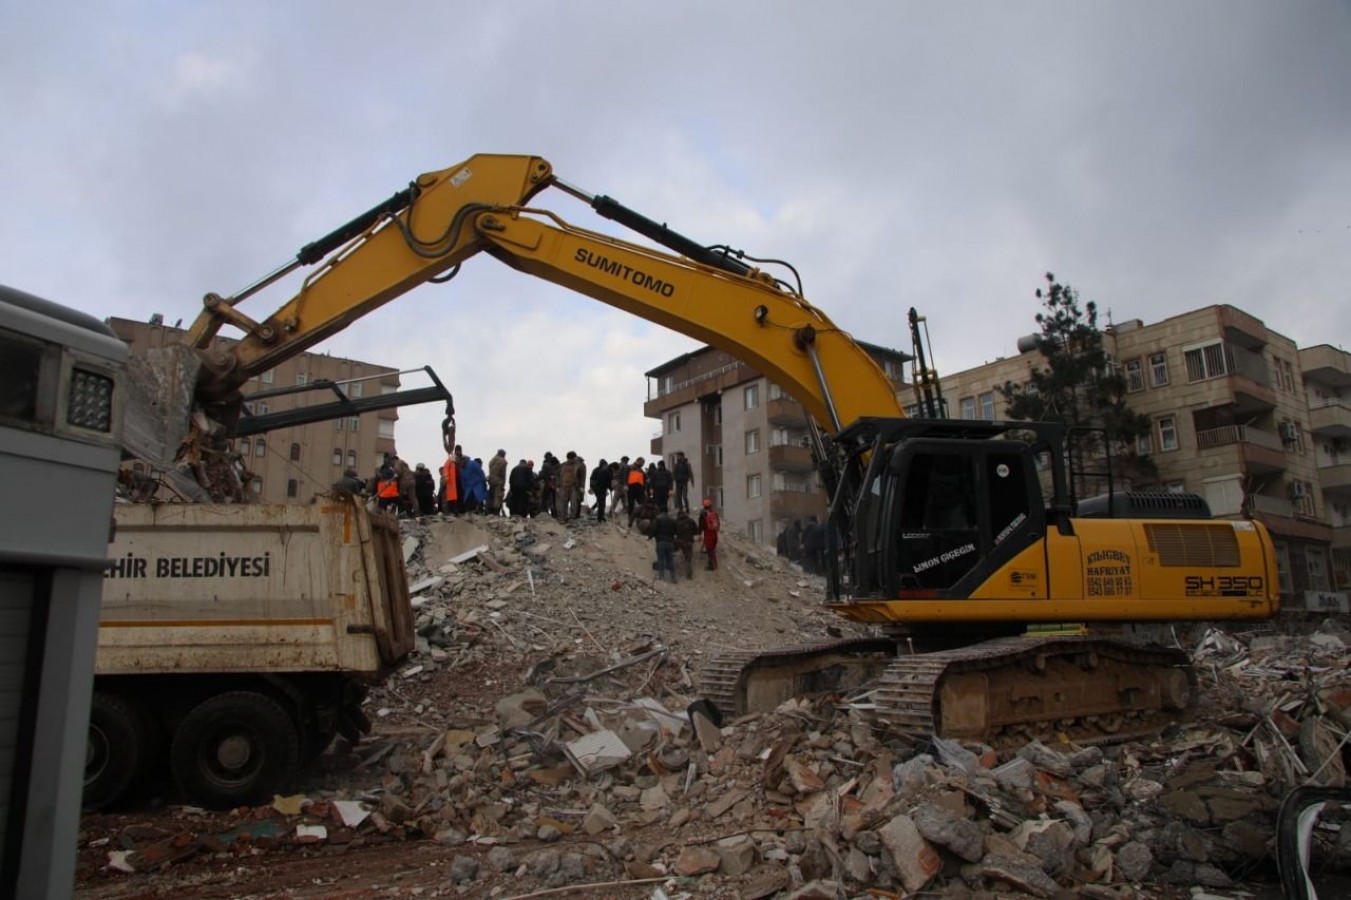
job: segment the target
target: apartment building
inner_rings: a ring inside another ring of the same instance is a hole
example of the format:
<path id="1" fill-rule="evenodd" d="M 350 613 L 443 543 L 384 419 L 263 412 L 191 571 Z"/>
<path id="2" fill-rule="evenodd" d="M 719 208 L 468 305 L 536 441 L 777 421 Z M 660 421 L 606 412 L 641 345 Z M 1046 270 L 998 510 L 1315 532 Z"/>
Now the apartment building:
<path id="1" fill-rule="evenodd" d="M 1308 428 L 1314 442 L 1318 481 L 1321 490 L 1323 507 L 1332 530 L 1332 542 L 1330 551 L 1332 587 L 1339 591 L 1351 590 L 1351 353 L 1325 344 L 1299 350 L 1299 361 L 1308 397 Z"/>
<path id="2" fill-rule="evenodd" d="M 1351 478 L 1344 477 L 1330 496 L 1321 486 L 1322 475 L 1337 476 L 1339 464 L 1315 445 L 1351 431 L 1345 407 L 1333 406 L 1321 412 L 1317 431 L 1312 430 L 1310 392 L 1315 384 L 1338 402 L 1349 395 L 1345 354 L 1330 349 L 1317 356 L 1319 379 L 1311 383 L 1303 370 L 1305 351 L 1255 317 L 1230 305 L 1212 305 L 1149 324 L 1134 319 L 1107 327 L 1104 337 L 1106 349 L 1128 384 L 1127 405 L 1152 419 L 1151 435 L 1139 441 L 1138 452 L 1149 455 L 1158 466 L 1158 478 L 1129 485 L 1136 488 L 1160 488 L 1203 495 L 1217 517 L 1258 519 L 1266 524 L 1276 545 L 1283 597 L 1313 608 L 1347 609 L 1347 566 L 1332 565 L 1334 529 L 1328 518 L 1328 496 L 1351 499 Z M 1007 382 L 1026 384 L 1033 368 L 1045 364 L 1037 350 L 1025 352 L 943 378 L 941 384 L 953 416 L 971 419 L 999 419 L 1005 415 L 999 387 Z"/>
<path id="3" fill-rule="evenodd" d="M 327 491 L 346 466 L 356 467 L 363 477 L 373 474 L 386 453 L 394 453 L 397 409 L 389 409 L 278 430 L 235 440 L 234 446 L 245 458 L 252 476 L 249 486 L 261 501 L 271 503 L 309 503 L 317 492 Z M 288 360 L 252 380 L 244 387 L 244 395 L 290 386 L 302 386 L 323 380 L 345 383 L 342 389 L 352 398 L 392 392 L 400 387 L 398 370 L 361 361 L 307 352 Z M 166 326 L 156 317 L 149 324 L 111 317 L 107 323 L 119 337 L 130 345 L 132 356 L 181 342 L 185 332 L 180 328 Z M 315 390 L 249 401 L 244 405 L 253 414 L 274 413 L 335 400 L 332 392 Z"/>
<path id="4" fill-rule="evenodd" d="M 770 543 L 796 519 L 806 521 L 810 515 L 824 521 L 826 499 L 815 470 L 809 445 L 808 418 L 803 406 L 755 369 L 723 351 L 706 346 L 666 362 L 647 372 L 648 395 L 643 414 L 661 421 L 661 429 L 651 442 L 651 457 L 666 459 L 668 468 L 680 451 L 690 460 L 694 477 L 690 500 L 711 498 L 720 512 L 724 528 L 734 529 L 758 542 Z M 904 365 L 910 354 L 860 342 L 900 391 L 904 385 Z"/>

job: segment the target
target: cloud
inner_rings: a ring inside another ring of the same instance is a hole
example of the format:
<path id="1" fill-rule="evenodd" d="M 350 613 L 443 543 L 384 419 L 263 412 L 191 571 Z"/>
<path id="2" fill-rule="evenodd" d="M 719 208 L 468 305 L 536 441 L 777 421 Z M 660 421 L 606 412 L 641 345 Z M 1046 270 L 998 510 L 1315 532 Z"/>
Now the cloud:
<path id="1" fill-rule="evenodd" d="M 861 2 L 830 9 L 803 2 L 499 4 L 242 3 L 90 6 L 77 17 L 49 4 L 17 8 L 0 35 L 0 104 L 11 139 L 0 159 L 6 283 L 98 314 L 192 320 L 206 291 L 233 292 L 288 260 L 298 248 L 401 189 L 415 176 L 482 152 L 541 153 L 569 183 L 613 197 L 701 241 L 793 263 L 810 298 L 844 329 L 873 342 L 908 350 L 905 313 L 913 305 L 928 317 L 938 371 L 953 372 L 1013 352 L 1013 341 L 1035 328 L 1035 289 L 1048 268 L 1118 319 L 1156 320 L 1209 303 L 1233 303 L 1300 342 L 1346 344 L 1351 328 L 1347 145 L 1351 145 L 1351 12 L 1345 4 L 1276 6 L 1250 0 L 1202 0 L 1182 6 Z M 658 422 L 642 418 L 643 372 L 694 346 L 693 342 L 480 258 L 449 286 L 417 288 L 319 348 L 405 368 L 432 363 L 455 392 L 465 439 L 480 448 L 576 449 L 588 457 L 645 450 Z M 406 411 L 399 444 L 437 451 L 437 411 Z M 581 227 L 618 232 L 574 199 L 551 191 L 538 200 Z M 260 318 L 286 298 L 272 291 L 247 304 Z"/>

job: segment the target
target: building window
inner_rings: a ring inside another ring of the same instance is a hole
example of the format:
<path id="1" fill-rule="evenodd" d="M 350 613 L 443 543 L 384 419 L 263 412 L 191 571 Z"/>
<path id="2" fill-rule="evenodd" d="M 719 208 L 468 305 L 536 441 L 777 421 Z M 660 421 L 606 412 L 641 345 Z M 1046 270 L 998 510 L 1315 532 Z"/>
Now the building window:
<path id="1" fill-rule="evenodd" d="M 270 407 L 268 403 L 264 401 L 259 401 L 255 404 L 256 408 L 256 413 L 259 415 L 265 415 L 269 413 Z"/>
<path id="2" fill-rule="evenodd" d="M 758 408 L 759 404 L 759 397 L 758 384 L 752 384 L 743 389 L 744 407 L 747 410 Z"/>
<path id="3" fill-rule="evenodd" d="M 258 437 L 255 442 L 255 456 L 262 459 L 266 454 L 266 443 L 264 438 Z"/>
<path id="4" fill-rule="evenodd" d="M 720 468 L 723 464 L 723 448 L 721 444 L 713 445 L 714 465 Z"/>
<path id="5" fill-rule="evenodd" d="M 785 398 L 786 394 L 778 384 L 771 382 L 768 387 L 768 400 L 773 401 Z"/>
<path id="6" fill-rule="evenodd" d="M 721 425 L 723 420 L 721 403 L 716 403 L 712 405 L 712 421 L 714 425 Z"/>
<path id="7" fill-rule="evenodd" d="M 1305 554 L 1308 579 L 1308 588 L 1317 591 L 1327 591 L 1329 587 L 1326 562 L 1323 547 L 1306 547 Z"/>
<path id="8" fill-rule="evenodd" d="M 746 480 L 747 498 L 752 499 L 758 498 L 762 495 L 761 477 L 759 473 L 748 475 Z"/>
<path id="9" fill-rule="evenodd" d="M 1278 575 L 1278 585 L 1280 593 L 1289 594 L 1293 592 L 1293 586 L 1290 572 L 1289 549 L 1287 544 L 1277 542 L 1275 546 Z"/>
<path id="10" fill-rule="evenodd" d="M 342 463 L 342 454 L 343 452 L 341 448 L 335 448 L 333 452 L 332 463 L 335 466 L 340 466 Z"/>
<path id="11" fill-rule="evenodd" d="M 660 394 L 668 394 L 673 392 L 675 383 L 673 375 L 669 374 L 664 376 L 661 380 Z"/>
<path id="12" fill-rule="evenodd" d="M 251 454 L 252 447 L 250 439 L 245 438 L 241 440 L 239 446 L 241 455 L 246 457 Z"/>
<path id="13" fill-rule="evenodd" d="M 396 421 L 388 419 L 380 419 L 378 422 L 378 437 L 382 438 L 393 439 Z"/>
<path id="14" fill-rule="evenodd" d="M 1179 494 L 1185 493 L 1185 482 L 1181 480 L 1166 482 L 1164 486 L 1166 491 L 1170 493 Z"/>
<path id="15" fill-rule="evenodd" d="M 1168 384 L 1168 373 L 1166 352 L 1159 352 L 1151 355 L 1149 359 L 1151 383 L 1152 387 L 1160 387 Z"/>
<path id="16" fill-rule="evenodd" d="M 355 450 L 348 450 L 347 455 L 347 465 L 350 467 L 355 469 L 357 463 Z"/>
<path id="17" fill-rule="evenodd" d="M 1225 349 L 1222 341 L 1184 350 L 1184 359 L 1186 364 L 1188 381 L 1191 383 L 1223 376 L 1228 372 Z"/>
<path id="18" fill-rule="evenodd" d="M 308 384 L 308 373 L 297 373 L 295 382 L 297 386 L 303 386 Z"/>
<path id="19" fill-rule="evenodd" d="M 360 417 L 357 416 L 349 417 L 349 432 L 355 433 L 359 431 Z"/>
<path id="20" fill-rule="evenodd" d="M 758 428 L 745 432 L 745 451 L 747 455 L 758 453 L 760 449 L 760 437 Z"/>
<path id="21" fill-rule="evenodd" d="M 346 385 L 345 389 L 348 397 L 354 399 L 363 397 L 363 383 L 358 381 Z"/>
<path id="22" fill-rule="evenodd" d="M 981 414 L 981 419 L 987 421 L 994 421 L 995 417 L 994 408 L 994 395 L 992 391 L 980 394 L 979 398 Z"/>
<path id="23" fill-rule="evenodd" d="M 274 381 L 274 371 L 270 369 L 262 373 L 261 378 L 261 383 L 272 384 Z"/>
<path id="24" fill-rule="evenodd" d="M 1177 450 L 1179 446 L 1175 418 L 1170 415 L 1156 419 L 1160 450 L 1164 452 Z"/>
<path id="25" fill-rule="evenodd" d="M 1136 444 L 1136 453 L 1141 456 L 1146 456 L 1152 453 L 1152 433 L 1147 433 L 1137 437 Z"/>
<path id="26" fill-rule="evenodd" d="M 755 519 L 747 523 L 747 537 L 751 540 L 758 543 L 763 541 L 763 521 L 760 519 Z"/>
<path id="27" fill-rule="evenodd" d="M 396 383 L 394 384 L 382 382 L 381 385 L 381 395 L 387 395 L 397 393 L 399 389 L 399 385 Z"/>
<path id="28" fill-rule="evenodd" d="M 970 396 L 961 398 L 960 403 L 960 418 L 964 420 L 974 420 L 976 417 L 976 402 L 975 397 Z"/>
<path id="29" fill-rule="evenodd" d="M 1144 377 L 1141 359 L 1137 358 L 1125 362 L 1124 367 L 1127 391 L 1130 392 L 1138 392 L 1144 390 Z"/>
<path id="30" fill-rule="evenodd" d="M 287 486 L 287 498 L 296 498 L 298 495 L 298 481 L 295 479 L 288 479 Z"/>
<path id="31" fill-rule="evenodd" d="M 715 491 L 715 504 L 718 509 L 723 509 L 725 505 L 724 502 L 724 490 L 722 487 L 718 487 Z"/>
<path id="32" fill-rule="evenodd" d="M 667 433 L 672 434 L 679 433 L 681 429 L 681 419 L 679 410 L 669 414 L 667 418 Z"/>
<path id="33" fill-rule="evenodd" d="M 301 458 L 301 448 L 299 443 L 292 443 L 290 447 L 290 461 L 299 461 Z"/>
<path id="34" fill-rule="evenodd" d="M 1289 391 L 1294 392 L 1297 390 L 1293 368 L 1290 362 L 1286 360 L 1282 360 L 1280 364 L 1285 374 L 1286 381 L 1289 386 Z"/>
<path id="35" fill-rule="evenodd" d="M 263 488 L 263 482 L 261 477 L 255 477 L 251 482 L 251 490 L 257 495 L 261 495 Z"/>
<path id="36" fill-rule="evenodd" d="M 335 419 L 335 431 L 343 431 L 345 419 L 342 417 L 338 417 L 340 418 Z"/>

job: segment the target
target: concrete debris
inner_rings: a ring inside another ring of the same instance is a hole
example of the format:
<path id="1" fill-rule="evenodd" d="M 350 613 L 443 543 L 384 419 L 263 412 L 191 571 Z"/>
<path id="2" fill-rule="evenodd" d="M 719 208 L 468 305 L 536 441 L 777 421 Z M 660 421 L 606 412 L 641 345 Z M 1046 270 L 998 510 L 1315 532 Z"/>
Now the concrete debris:
<path id="1" fill-rule="evenodd" d="M 652 581 L 651 543 L 612 524 L 465 517 L 453 522 L 405 522 L 404 553 L 422 601 L 414 616 L 419 650 L 366 699 L 374 733 L 355 747 L 339 739 L 289 794 L 262 808 L 210 814 L 179 807 L 86 819 L 79 886 L 85 890 L 103 879 L 138 879 L 209 864 L 275 877 L 277 855 L 338 853 L 353 845 L 433 841 L 446 860 L 427 870 L 438 882 L 398 874 L 403 891 L 420 884 L 431 895 L 513 896 L 572 887 L 580 895 L 620 894 L 621 885 L 650 896 L 849 897 L 901 895 L 1079 897 L 1126 900 L 1188 889 L 1226 893 L 1271 874 L 1276 813 L 1282 796 L 1299 784 L 1343 785 L 1351 712 L 1351 634 L 1340 620 L 1284 620 L 1247 631 L 1202 628 L 1183 638 L 1196 664 L 1198 700 L 1193 720 L 1158 737 L 1097 746 L 1010 738 L 995 747 L 937 737 L 918 748 L 894 741 L 867 716 L 865 694 L 799 699 L 770 712 L 727 719 L 697 692 L 692 674 L 707 653 L 802 644 L 834 629 L 861 636 L 817 603 L 822 580 L 725 531 L 719 551 L 756 576 L 752 593 L 737 573 L 697 571 L 672 585 Z M 370 881 L 371 893 L 388 890 L 393 869 Z M 250 894 L 243 873 L 220 893 Z"/>

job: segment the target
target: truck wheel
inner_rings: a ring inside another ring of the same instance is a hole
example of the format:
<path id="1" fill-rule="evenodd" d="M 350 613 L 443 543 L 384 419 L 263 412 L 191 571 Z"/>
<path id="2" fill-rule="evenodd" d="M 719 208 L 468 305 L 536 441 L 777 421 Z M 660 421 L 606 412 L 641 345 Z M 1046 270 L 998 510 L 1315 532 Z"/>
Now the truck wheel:
<path id="1" fill-rule="evenodd" d="M 117 801 L 138 773 L 143 756 L 148 752 L 144 725 L 135 707 L 121 697 L 96 691 L 91 699 L 83 790 L 83 807 L 90 810 L 102 809 Z"/>
<path id="2" fill-rule="evenodd" d="M 193 801 L 209 808 L 221 809 L 268 800 L 294 772 L 301 748 L 297 726 L 283 707 L 271 698 L 256 692 L 240 691 L 214 695 L 193 708 L 175 729 L 170 754 L 171 769 L 181 790 Z"/>

